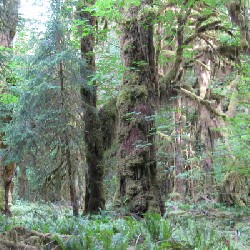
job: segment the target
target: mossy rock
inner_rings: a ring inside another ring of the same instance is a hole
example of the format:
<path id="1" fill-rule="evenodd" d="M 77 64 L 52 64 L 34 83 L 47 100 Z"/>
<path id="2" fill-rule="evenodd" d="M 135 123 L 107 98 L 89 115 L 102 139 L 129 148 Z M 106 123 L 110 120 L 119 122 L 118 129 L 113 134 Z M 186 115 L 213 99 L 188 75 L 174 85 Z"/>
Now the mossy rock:
<path id="1" fill-rule="evenodd" d="M 4 210 L 5 200 L 4 194 L 4 190 L 1 186 L 0 189 L 0 210 Z"/>

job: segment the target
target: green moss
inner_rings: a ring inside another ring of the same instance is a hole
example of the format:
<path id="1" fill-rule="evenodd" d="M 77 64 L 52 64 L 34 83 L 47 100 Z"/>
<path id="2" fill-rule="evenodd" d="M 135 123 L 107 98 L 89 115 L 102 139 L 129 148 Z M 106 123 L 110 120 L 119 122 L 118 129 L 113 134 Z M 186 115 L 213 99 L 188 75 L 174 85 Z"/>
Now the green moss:
<path id="1" fill-rule="evenodd" d="M 111 102 L 109 102 L 103 106 L 99 113 L 102 120 L 105 124 L 110 122 L 110 119 L 116 119 L 117 112 L 116 105 L 116 100 L 117 102 L 116 98 L 113 99 L 109 101 Z"/>
<path id="2" fill-rule="evenodd" d="M 136 85 L 132 86 L 126 86 L 121 90 L 119 95 L 117 99 L 117 106 L 118 108 L 123 105 L 125 104 L 129 104 L 128 105 L 135 102 L 135 101 L 139 99 L 141 101 L 146 101 L 148 97 L 148 93 L 147 89 L 145 85 Z"/>
<path id="3" fill-rule="evenodd" d="M 3 210 L 4 208 L 5 203 L 4 198 L 4 191 L 3 187 L 0 187 L 0 210 Z"/>

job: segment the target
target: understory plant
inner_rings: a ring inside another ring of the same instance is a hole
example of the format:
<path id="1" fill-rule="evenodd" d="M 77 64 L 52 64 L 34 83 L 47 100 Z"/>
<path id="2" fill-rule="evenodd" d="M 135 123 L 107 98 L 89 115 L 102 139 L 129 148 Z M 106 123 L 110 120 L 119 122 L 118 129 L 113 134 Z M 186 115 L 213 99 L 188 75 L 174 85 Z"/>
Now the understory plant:
<path id="1" fill-rule="evenodd" d="M 0 233 L 8 231 L 16 227 L 23 227 L 29 230 L 34 230 L 44 233 L 50 233 L 54 235 L 54 239 L 62 249 L 87 249 L 120 250 L 133 249 L 189 249 L 206 250 L 215 249 L 235 249 L 228 244 L 223 232 L 219 231 L 215 226 L 207 220 L 197 220 L 191 217 L 180 218 L 162 217 L 158 214 L 154 213 L 148 213 L 144 214 L 143 218 L 128 216 L 113 212 L 107 212 L 96 215 L 78 217 L 74 217 L 69 207 L 43 203 L 27 203 L 18 201 L 12 208 L 14 217 L 10 218 L 0 215 Z"/>

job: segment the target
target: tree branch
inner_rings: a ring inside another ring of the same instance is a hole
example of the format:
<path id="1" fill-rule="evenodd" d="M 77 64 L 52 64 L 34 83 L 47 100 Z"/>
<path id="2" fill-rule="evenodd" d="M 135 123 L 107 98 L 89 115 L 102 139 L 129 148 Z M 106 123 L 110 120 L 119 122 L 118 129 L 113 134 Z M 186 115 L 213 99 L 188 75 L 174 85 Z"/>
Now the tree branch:
<path id="1" fill-rule="evenodd" d="M 205 100 L 199 96 L 196 95 L 190 91 L 184 88 L 179 88 L 181 89 L 175 88 L 174 89 L 174 90 L 183 94 L 187 97 L 205 106 L 206 106 L 207 109 L 216 115 L 223 118 L 224 120 L 227 116 L 226 115 L 221 113 L 214 108 L 212 106 L 213 103 L 211 101 Z"/>
<path id="2" fill-rule="evenodd" d="M 204 32 L 209 30 L 213 30 L 217 28 L 218 28 L 218 24 L 222 23 L 220 22 L 222 21 L 219 20 L 215 21 L 211 23 L 209 23 L 198 28 L 194 34 L 190 36 L 184 41 L 184 45 L 187 45 L 195 39 L 200 33 L 204 33 Z"/>

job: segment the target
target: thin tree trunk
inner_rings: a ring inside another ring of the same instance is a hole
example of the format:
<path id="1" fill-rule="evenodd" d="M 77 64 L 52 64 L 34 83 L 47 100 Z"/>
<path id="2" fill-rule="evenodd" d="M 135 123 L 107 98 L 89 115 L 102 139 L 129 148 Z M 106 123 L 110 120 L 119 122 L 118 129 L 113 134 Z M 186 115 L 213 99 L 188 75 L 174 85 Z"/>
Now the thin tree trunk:
<path id="1" fill-rule="evenodd" d="M 176 175 L 174 191 L 178 193 L 183 197 L 185 191 L 184 188 L 184 183 L 183 179 L 179 176 L 178 175 L 184 172 L 182 149 L 182 140 L 181 136 L 182 130 L 181 123 L 181 117 L 182 113 L 181 111 L 182 105 L 182 101 L 181 96 L 178 96 L 176 106 L 175 106 L 177 110 L 175 113 L 175 118 L 174 116 L 175 124 L 175 173 Z"/>
<path id="2" fill-rule="evenodd" d="M 24 161 L 22 161 L 21 163 L 20 161 L 19 167 L 20 171 L 18 179 L 18 197 L 22 199 L 26 199 L 27 197 L 27 188 L 28 184 L 27 181 L 26 166 Z"/>
<path id="3" fill-rule="evenodd" d="M 71 156 L 70 145 L 67 126 L 66 128 L 62 139 L 63 141 L 62 146 L 63 156 L 65 156 L 66 165 L 68 170 L 69 178 L 69 182 L 70 194 L 71 204 L 73 208 L 73 213 L 74 217 L 79 215 L 79 211 L 78 202 L 75 184 L 75 172 L 76 168 L 72 162 Z M 63 64 L 64 63 L 60 62 L 59 67 L 59 75 L 61 91 L 62 109 L 62 119 L 64 124 L 66 125 L 67 123 L 67 113 L 65 105 L 66 105 L 65 96 L 64 75 L 63 68 Z"/>
<path id="4" fill-rule="evenodd" d="M 4 189 L 4 205 L 5 203 L 4 209 L 4 213 L 9 216 L 13 215 L 12 214 L 10 210 L 9 204 L 9 200 L 11 195 L 10 190 L 11 192 L 11 185 L 13 185 L 13 181 L 12 180 L 14 176 L 15 170 L 15 163 L 11 163 L 7 165 L 3 169 L 1 178 L 3 179 Z"/>
<path id="5" fill-rule="evenodd" d="M 75 172 L 75 167 L 72 163 L 71 154 L 69 146 L 69 139 L 65 134 L 65 153 L 67 165 L 68 167 L 69 181 L 70 195 L 71 203 L 73 210 L 73 214 L 74 216 L 78 216 L 79 214 L 79 209 L 77 193 L 75 183 L 76 182 L 75 177 L 76 179 Z"/>

